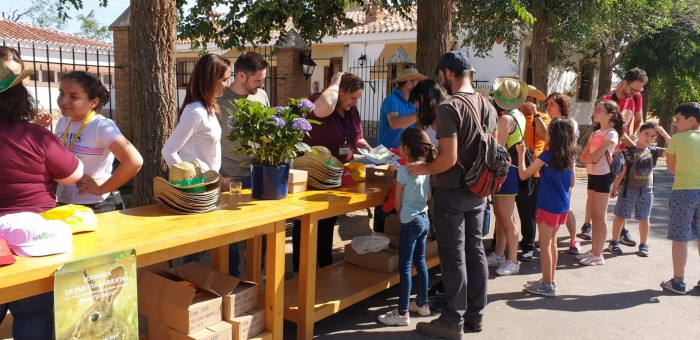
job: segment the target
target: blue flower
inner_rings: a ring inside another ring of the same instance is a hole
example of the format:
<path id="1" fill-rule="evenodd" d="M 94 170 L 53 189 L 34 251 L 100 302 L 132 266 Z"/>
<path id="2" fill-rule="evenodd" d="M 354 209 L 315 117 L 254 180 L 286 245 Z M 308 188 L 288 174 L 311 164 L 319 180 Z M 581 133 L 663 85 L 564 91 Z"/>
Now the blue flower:
<path id="1" fill-rule="evenodd" d="M 275 106 L 274 109 L 276 110 L 278 115 L 283 111 L 284 111 L 284 108 L 280 106 Z"/>
<path id="2" fill-rule="evenodd" d="M 308 120 L 304 118 L 294 118 L 292 121 L 292 127 L 297 130 L 304 131 L 311 131 L 312 127 Z"/>
<path id="3" fill-rule="evenodd" d="M 305 109 L 311 111 L 313 111 L 315 108 L 315 104 L 310 101 L 306 99 L 302 100 L 297 103 L 297 107 L 303 110 Z"/>
<path id="4" fill-rule="evenodd" d="M 270 116 L 270 120 L 274 121 L 275 127 L 282 127 L 286 126 L 285 121 L 280 117 L 276 115 Z"/>
<path id="5" fill-rule="evenodd" d="M 233 125 L 235 122 L 236 121 L 235 116 L 230 116 L 228 119 L 227 123 L 228 129 L 232 131 L 236 129 L 235 128 Z"/>

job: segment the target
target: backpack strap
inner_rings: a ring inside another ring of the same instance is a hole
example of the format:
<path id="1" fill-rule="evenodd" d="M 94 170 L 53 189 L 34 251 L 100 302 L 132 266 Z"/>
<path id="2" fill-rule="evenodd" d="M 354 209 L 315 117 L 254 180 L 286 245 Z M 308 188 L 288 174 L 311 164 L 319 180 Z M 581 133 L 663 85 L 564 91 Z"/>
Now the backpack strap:
<path id="1" fill-rule="evenodd" d="M 473 115 L 476 120 L 477 125 L 481 140 L 485 140 L 486 139 L 485 135 L 489 133 L 487 131 L 488 127 L 482 123 L 488 111 L 486 108 L 486 105 L 490 105 L 482 95 L 475 91 L 475 95 L 479 96 L 481 105 L 480 110 L 480 114 L 476 114 L 475 111 Z M 465 103 L 468 102 L 463 93 L 457 93 L 451 96 Z M 463 170 L 461 171 L 466 171 L 462 161 L 459 157 L 459 152 L 458 157 L 456 164 Z"/>
<path id="2" fill-rule="evenodd" d="M 634 152 L 629 149 L 624 149 L 619 152 L 622 152 L 625 160 L 626 171 L 625 174 L 624 183 L 623 198 L 627 196 L 628 183 L 631 172 L 631 169 L 634 162 Z"/>

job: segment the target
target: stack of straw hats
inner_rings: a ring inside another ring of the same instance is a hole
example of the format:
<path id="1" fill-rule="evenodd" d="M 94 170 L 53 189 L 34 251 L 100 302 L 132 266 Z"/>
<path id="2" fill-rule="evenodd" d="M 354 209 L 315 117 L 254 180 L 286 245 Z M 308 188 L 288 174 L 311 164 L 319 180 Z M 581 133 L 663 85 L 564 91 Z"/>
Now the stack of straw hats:
<path id="1" fill-rule="evenodd" d="M 333 189 L 341 186 L 341 179 L 343 172 L 344 166 L 339 160 L 332 156 L 331 152 L 326 148 L 322 146 L 312 146 L 312 152 L 307 152 L 302 156 L 294 159 L 293 166 L 294 169 L 304 170 L 308 172 L 307 186 L 316 189 Z"/>
<path id="2" fill-rule="evenodd" d="M 196 162 L 184 162 L 169 166 L 169 180 L 159 177 L 154 178 L 154 196 L 156 200 L 162 204 L 164 208 L 174 213 L 181 214 L 193 214 L 211 211 L 216 209 L 220 202 L 220 190 L 217 172 L 212 170 L 207 171 L 203 173 Z"/>

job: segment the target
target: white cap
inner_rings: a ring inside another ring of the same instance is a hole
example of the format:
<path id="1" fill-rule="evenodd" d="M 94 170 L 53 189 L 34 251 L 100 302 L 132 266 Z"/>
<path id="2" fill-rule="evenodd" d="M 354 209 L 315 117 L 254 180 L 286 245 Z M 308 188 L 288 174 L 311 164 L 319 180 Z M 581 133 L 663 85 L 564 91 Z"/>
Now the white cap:
<path id="1" fill-rule="evenodd" d="M 73 248 L 72 241 L 72 233 L 70 228 L 65 222 L 56 220 L 46 221 L 39 215 L 34 213 L 24 212 L 23 213 L 11 214 L 0 217 L 0 237 L 6 240 L 9 247 L 15 254 L 22 256 L 43 256 L 71 252 Z"/>

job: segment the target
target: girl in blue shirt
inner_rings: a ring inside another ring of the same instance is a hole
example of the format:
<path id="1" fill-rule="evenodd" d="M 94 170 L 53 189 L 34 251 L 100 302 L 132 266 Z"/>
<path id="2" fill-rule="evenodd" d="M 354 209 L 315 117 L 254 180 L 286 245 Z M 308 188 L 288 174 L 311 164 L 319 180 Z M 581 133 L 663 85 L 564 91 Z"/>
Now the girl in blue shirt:
<path id="1" fill-rule="evenodd" d="M 431 314 L 428 303 L 428 273 L 425 258 L 425 245 L 429 226 L 427 202 L 430 194 L 430 182 L 429 175 L 409 175 L 406 167 L 400 167 L 397 173 L 394 201 L 394 205 L 402 225 L 399 240 L 399 257 L 398 268 L 400 276 L 400 292 L 398 308 L 379 316 L 378 320 L 383 324 L 405 326 L 410 323 L 409 311 L 416 312 L 423 317 Z M 402 134 L 400 140 L 400 154 L 410 162 L 432 162 L 438 152 L 424 131 L 414 128 L 407 128 Z M 409 303 L 412 283 L 411 278 L 411 268 L 412 262 L 416 269 L 417 275 L 418 292 L 416 300 Z"/>
<path id="2" fill-rule="evenodd" d="M 518 153 L 518 172 L 520 179 L 524 180 L 534 175 L 536 171 L 540 171 L 540 185 L 538 195 L 536 221 L 538 225 L 539 242 L 541 257 L 542 279 L 526 284 L 525 290 L 531 293 L 551 297 L 556 296 L 556 289 L 554 281 L 558 255 L 557 246 L 557 233 L 560 226 L 566 224 L 569 209 L 570 197 L 570 189 L 574 184 L 574 177 L 573 164 L 577 149 L 574 127 L 568 119 L 562 117 L 553 119 L 548 130 L 548 141 L 550 149 L 541 153 L 537 159 L 528 167 L 525 166 L 525 146 L 523 142 L 516 146 Z"/>

